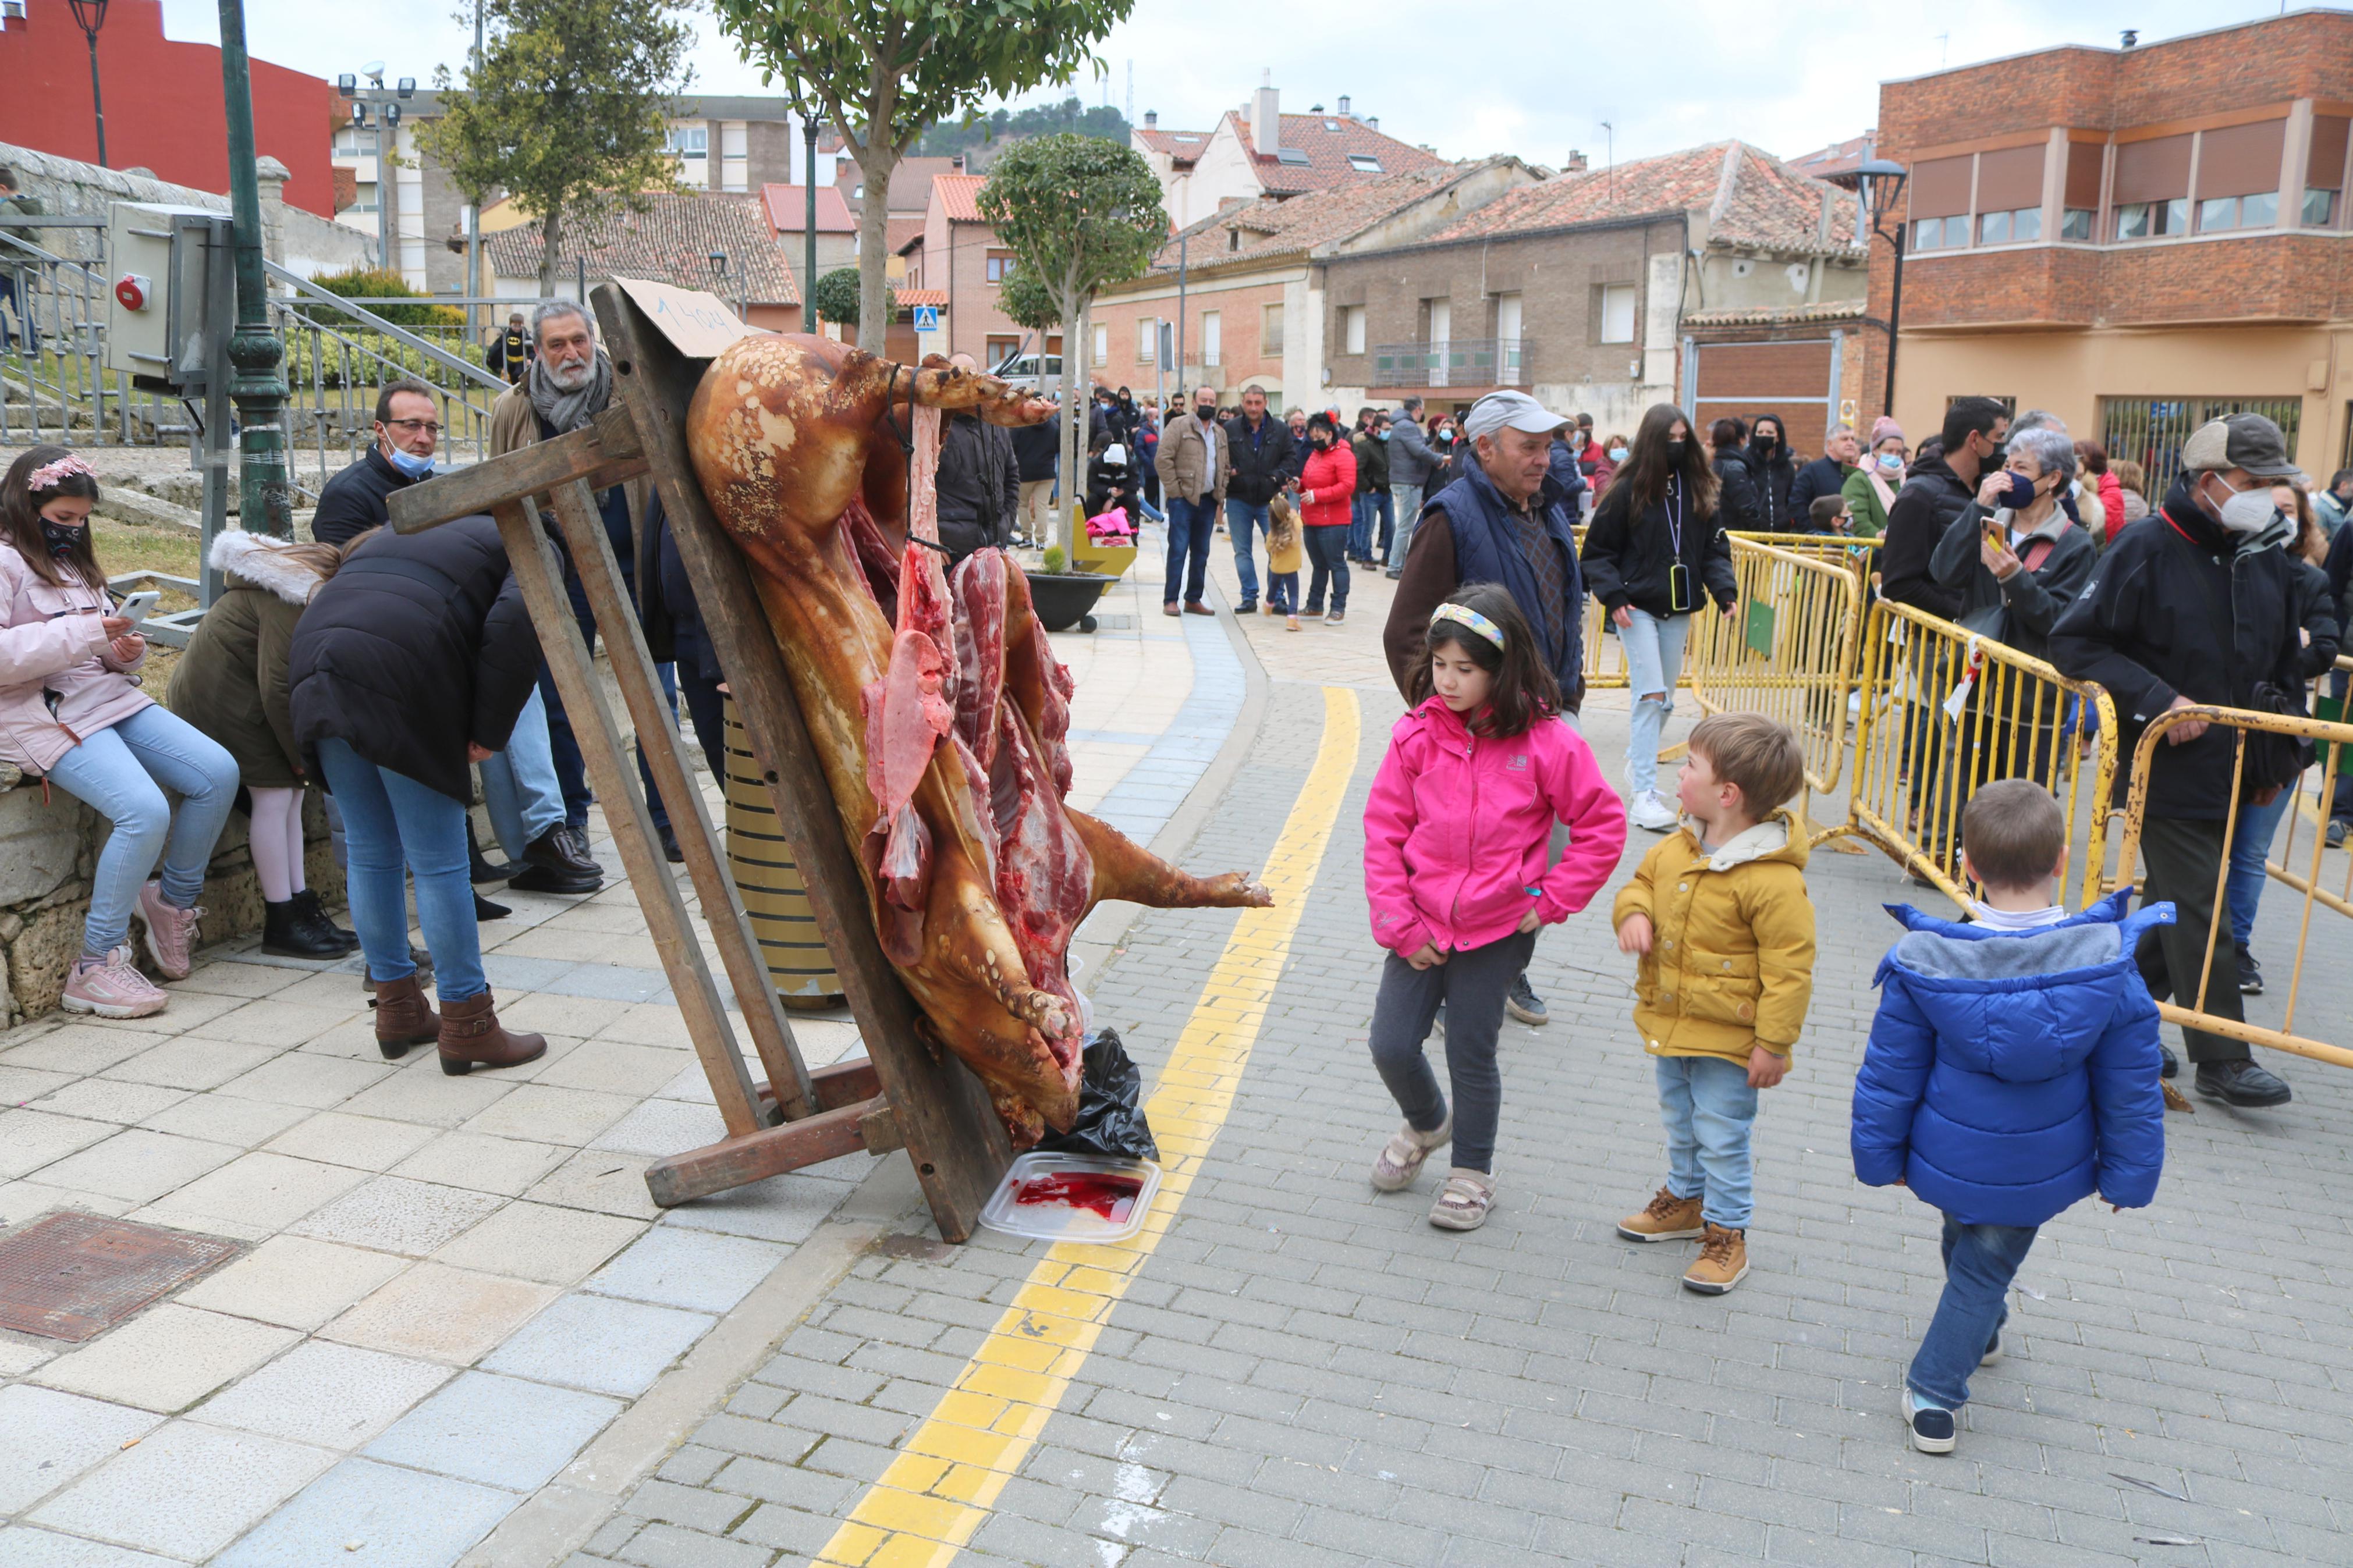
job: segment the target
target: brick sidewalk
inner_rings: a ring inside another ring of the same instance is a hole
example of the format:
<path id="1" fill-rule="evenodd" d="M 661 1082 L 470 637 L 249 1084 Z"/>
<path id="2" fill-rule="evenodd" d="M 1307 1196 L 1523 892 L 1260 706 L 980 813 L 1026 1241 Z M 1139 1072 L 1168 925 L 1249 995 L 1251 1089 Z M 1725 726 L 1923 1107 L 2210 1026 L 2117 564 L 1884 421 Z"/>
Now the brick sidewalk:
<path id="1" fill-rule="evenodd" d="M 2170 1165 L 2156 1207 L 2118 1216 L 2085 1203 L 2049 1226 L 2021 1278 L 2010 1359 L 1979 1374 L 1957 1457 L 1913 1454 L 1895 1412 L 1898 1379 L 1940 1285 L 1933 1215 L 1901 1193 L 1859 1188 L 1847 1158 L 1848 1093 L 1892 926 L 1875 905 L 1905 895 L 1884 858 L 1818 853 L 1810 869 L 1823 932 L 1814 1009 L 1794 1074 L 1764 1102 L 1751 1278 L 1718 1300 L 1683 1292 L 1683 1248 L 1629 1247 L 1611 1229 L 1658 1184 L 1662 1164 L 1647 1068 L 1629 1035 L 1630 973 L 1595 912 L 1545 938 L 1535 972 L 1555 1018 L 1543 1031 L 1507 1026 L 1500 1207 L 1483 1231 L 1458 1237 L 1424 1223 L 1430 1188 L 1378 1198 L 1363 1172 L 1397 1117 L 1364 1056 L 1377 955 L 1365 931 L 1356 824 L 1396 699 L 1366 689 L 1357 768 L 1247 1071 L 1210 1158 L 965 1551 L 888 1561 L 1117 1565 L 1514 1564 L 2034 1564 L 2346 1563 L 2353 1554 L 2337 1496 L 2353 1453 L 2353 1316 L 2341 1293 L 2345 1226 L 2329 1201 L 2353 1153 L 2353 1083 L 2326 1067 L 2284 1064 L 2300 1096 L 2284 1112 L 2168 1117 Z M 926 1247 L 910 1219 L 906 1239 L 866 1257 L 572 1563 L 798 1564 L 821 1549 L 965 1369 L 1047 1250 L 987 1233 L 962 1248 Z M 1155 1071 L 1233 927 L 1230 914 L 1146 912 L 1092 989 L 1098 1011 Z M 1279 682 L 1255 747 L 1184 859 L 1190 867 L 1261 864 L 1314 753 L 1324 713 L 1314 689 Z M 2308 1016 L 2345 1016 L 2353 990 L 2314 963 Z M 1623 753 L 1623 718 L 1601 710 L 1588 721 L 1606 765 Z"/>

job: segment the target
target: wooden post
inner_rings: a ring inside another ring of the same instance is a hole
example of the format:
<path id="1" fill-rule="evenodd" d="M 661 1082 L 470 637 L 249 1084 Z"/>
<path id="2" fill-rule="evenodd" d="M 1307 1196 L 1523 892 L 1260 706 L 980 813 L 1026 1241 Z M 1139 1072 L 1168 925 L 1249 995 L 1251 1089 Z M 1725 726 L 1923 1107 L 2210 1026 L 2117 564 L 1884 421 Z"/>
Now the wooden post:
<path id="1" fill-rule="evenodd" d="M 553 491 L 554 508 L 599 629 L 656 788 L 664 801 L 706 920 L 774 1094 L 788 1120 L 816 1113 L 807 1068 L 797 1047 L 735 892 L 700 792 L 684 763 L 675 716 L 663 696 L 634 605 L 629 601 L 592 491 L 586 482 L 574 479 Z"/>
<path id="2" fill-rule="evenodd" d="M 600 284 L 592 296 L 614 366 L 617 398 L 629 412 L 696 596 L 698 610 L 728 679 L 783 832 L 794 855 L 881 1086 L 944 1237 L 965 1240 L 1010 1159 L 1010 1144 L 980 1081 L 952 1054 L 928 1047 L 918 1035 L 920 1015 L 881 950 L 861 872 L 851 855 L 783 659 L 743 558 L 711 511 L 690 464 L 683 416 L 704 366 L 679 353 L 619 289 Z"/>
<path id="3" fill-rule="evenodd" d="M 680 894 L 659 851 L 649 811 L 624 759 L 625 750 L 572 611 L 551 544 L 520 497 L 497 502 L 493 510 L 513 573 L 522 589 L 566 712 L 583 742 L 581 749 L 593 786 L 614 829 L 614 837 L 729 1133 L 739 1138 L 760 1130 L 765 1120 Z"/>

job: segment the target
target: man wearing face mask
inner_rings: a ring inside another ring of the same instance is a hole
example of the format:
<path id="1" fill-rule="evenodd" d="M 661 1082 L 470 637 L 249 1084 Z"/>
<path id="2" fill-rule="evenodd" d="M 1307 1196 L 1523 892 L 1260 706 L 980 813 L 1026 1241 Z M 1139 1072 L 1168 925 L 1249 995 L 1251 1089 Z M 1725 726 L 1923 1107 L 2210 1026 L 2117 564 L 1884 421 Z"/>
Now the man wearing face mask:
<path id="1" fill-rule="evenodd" d="M 1164 490 L 1168 540 L 1163 614 L 1213 614 L 1203 601 L 1208 556 L 1214 536 L 1215 520 L 1226 489 L 1230 468 L 1228 432 L 1218 423 L 1215 390 L 1205 386 L 1198 390 L 1192 414 L 1173 416 L 1159 441 L 1154 462 Z"/>
<path id="2" fill-rule="evenodd" d="M 322 489 L 312 528 L 315 541 L 340 546 L 388 521 L 388 496 L 431 475 L 441 426 L 437 393 L 421 380 L 401 379 L 387 384 L 379 391 L 374 419 L 375 442 L 358 461 L 333 476 Z"/>
<path id="3" fill-rule="evenodd" d="M 2244 412 L 2208 423 L 2193 432 L 2182 447 L 2182 469 L 2158 511 L 2118 533 L 2080 595 L 2052 629 L 2048 658 L 2064 675 L 2102 684 L 2116 702 L 2120 757 L 2129 757 L 2147 723 L 2167 710 L 2202 704 L 2260 708 L 2257 687 L 2268 684 L 2302 706 L 2295 567 L 2264 535 L 2274 520 L 2274 482 L 2301 478 L 2274 422 Z M 2190 721 L 2168 730 L 2153 761 L 2139 849 L 2146 874 L 2143 900 L 2174 902 L 2177 921 L 2152 931 L 2139 957 L 2153 993 L 2194 1006 L 2203 984 L 2204 1011 L 2234 1021 L 2242 1017 L 2235 950 L 2225 931 L 2204 964 L 2227 826 L 2241 804 L 2232 794 L 2236 747 L 2232 731 Z M 2238 1107 L 2277 1106 L 2290 1100 L 2289 1085 L 2253 1061 L 2248 1044 L 2203 1031 L 2183 1030 L 2200 1093 Z M 2116 803 L 2123 805 L 2130 770 L 2118 768 Z"/>

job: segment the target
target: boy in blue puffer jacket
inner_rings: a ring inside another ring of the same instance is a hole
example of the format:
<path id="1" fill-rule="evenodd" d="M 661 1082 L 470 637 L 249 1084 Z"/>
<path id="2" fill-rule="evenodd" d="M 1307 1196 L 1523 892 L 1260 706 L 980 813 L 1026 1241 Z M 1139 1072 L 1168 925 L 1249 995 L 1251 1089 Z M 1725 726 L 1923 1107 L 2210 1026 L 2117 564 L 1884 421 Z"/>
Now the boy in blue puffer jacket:
<path id="1" fill-rule="evenodd" d="M 1962 815 L 1963 868 L 1986 893 L 1966 926 L 1890 906 L 1907 929 L 1876 973 L 1883 994 L 1854 1090 L 1851 1145 L 1858 1179 L 1869 1185 L 1903 1184 L 1942 1212 L 1947 1287 L 1905 1379 L 1904 1407 L 1915 1447 L 1928 1454 L 1952 1452 L 1971 1370 L 2000 1356 L 2008 1289 L 2042 1224 L 2094 1192 L 2116 1209 L 2152 1202 L 2164 1157 L 2158 1015 L 2133 956 L 2144 929 L 2173 921 L 2169 903 L 2127 915 L 2128 889 L 2073 917 L 2052 900 L 2067 853 L 2064 815 L 2051 793 L 2028 780 L 2002 780 L 1977 790 Z"/>

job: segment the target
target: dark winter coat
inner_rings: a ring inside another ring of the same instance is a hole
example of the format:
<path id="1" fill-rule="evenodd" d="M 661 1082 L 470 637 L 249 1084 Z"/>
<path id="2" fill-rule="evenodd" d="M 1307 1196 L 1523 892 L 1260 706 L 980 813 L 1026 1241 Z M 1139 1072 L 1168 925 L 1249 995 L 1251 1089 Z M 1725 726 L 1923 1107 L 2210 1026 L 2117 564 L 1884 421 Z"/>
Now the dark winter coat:
<path id="1" fill-rule="evenodd" d="M 1430 446 L 1426 426 L 1399 414 L 1392 422 L 1391 437 L 1388 444 L 1390 484 L 1420 487 L 1429 494 L 1428 480 L 1444 457 Z"/>
<path id="2" fill-rule="evenodd" d="M 290 653 L 294 634 L 310 595 L 321 585 L 318 573 L 280 556 L 283 546 L 264 534 L 226 530 L 215 539 L 210 563 L 225 574 L 226 590 L 206 611 L 173 670 L 167 702 L 174 712 L 230 752 L 247 787 L 291 789 L 304 783 L 302 750 L 296 741 L 289 695 Z"/>
<path id="3" fill-rule="evenodd" d="M 2099 549 L 2086 531 L 2071 524 L 2055 506 L 2045 526 L 2052 525 L 2047 552 L 2039 538 L 2027 540 L 2021 552 L 2021 569 L 2003 582 L 1982 563 L 1978 542 L 1992 516 L 1973 499 L 1948 524 L 1931 558 L 1931 574 L 1941 586 L 1958 593 L 1962 603 L 1957 618 L 1975 627 L 1979 613 L 2000 606 L 2004 613 L 1994 637 L 2008 647 L 2046 659 L 2051 630 L 2089 579 L 2099 559 Z"/>
<path id="4" fill-rule="evenodd" d="M 343 545 L 368 530 L 387 524 L 389 494 L 422 480 L 412 479 L 394 468 L 377 446 L 371 446 L 361 458 L 330 479 L 321 491 L 311 527 L 312 536 L 318 542 Z"/>
<path id="5" fill-rule="evenodd" d="M 2101 684 L 2113 698 L 2118 717 L 2120 757 L 2130 757 L 2146 725 L 2180 696 L 2193 702 L 2249 708 L 2258 683 L 2268 681 L 2293 694 L 2303 691 L 2299 563 L 2274 543 L 2232 536 L 2192 502 L 2189 475 L 2178 479 L 2158 512 L 2126 527 L 2100 559 L 2091 579 L 2052 630 L 2048 658 L 2064 675 Z M 2189 742 L 2159 744 L 2153 758 L 2147 813 L 2149 816 L 2217 820 L 2231 815 L 2235 731 L 2217 725 Z M 2116 800 L 2124 801 L 2132 770 L 2116 769 Z"/>
<path id="6" fill-rule="evenodd" d="M 1060 420 L 1056 419 L 1039 425 L 1016 427 L 1009 432 L 1017 462 L 1018 479 L 1023 483 L 1052 479 L 1056 475 L 1062 426 Z"/>
<path id="7" fill-rule="evenodd" d="M 2127 917 L 2129 889 L 2061 923 L 2021 932 L 1946 921 L 1902 906 L 1889 910 L 1909 930 L 1880 964 L 1875 981 L 1883 993 L 1853 1090 L 1851 1139 L 1855 1174 L 1869 1186 L 1904 1182 L 1916 1196 L 1964 1224 L 2038 1226 L 2094 1192 L 2117 1206 L 2142 1207 L 2154 1199 L 2165 1154 L 2158 1015 L 2134 959 L 2141 931 L 2172 921 L 2173 906 L 2161 903 Z"/>
<path id="8" fill-rule="evenodd" d="M 1785 531 L 1803 533 L 1818 531 L 1810 517 L 1811 502 L 1818 497 L 1841 495 L 1849 467 L 1826 455 L 1797 469 L 1781 510 Z"/>
<path id="9" fill-rule="evenodd" d="M 1619 484 L 1601 498 L 1587 531 L 1580 561 L 1587 587 L 1610 612 L 1627 605 L 1660 619 L 1677 612 L 1671 610 L 1669 567 L 1675 556 L 1665 497 L 1631 518 L 1632 488 Z M 1737 599 L 1737 585 L 1721 512 L 1695 516 L 1686 505 L 1682 529 L 1682 559 L 1688 571 L 1690 592 L 1684 613 L 1699 610 L 1705 596 L 1712 595 L 1719 608 L 1730 608 Z"/>
<path id="10" fill-rule="evenodd" d="M 1578 499 L 1588 487 L 1582 465 L 1572 444 L 1566 439 L 1556 436 L 1550 447 L 1548 457 L 1548 473 L 1555 482 L 1560 486 L 1566 499 L 1570 517 L 1574 520 L 1581 516 L 1582 507 Z"/>
<path id="11" fill-rule="evenodd" d="M 1009 542 L 1018 504 L 1018 465 L 1008 430 L 989 425 L 972 414 L 959 413 L 949 419 L 939 456 L 936 487 L 940 541 L 955 561 L 987 546 L 1001 546 Z"/>
<path id="12" fill-rule="evenodd" d="M 1254 434 L 1247 417 L 1239 415 L 1226 426 L 1230 469 L 1225 491 L 1226 499 L 1261 506 L 1283 489 L 1285 482 L 1297 479 L 1303 456 L 1288 427 L 1269 411 Z"/>
<path id="13" fill-rule="evenodd" d="M 1972 501 L 1974 491 L 1939 456 L 1916 462 L 1889 510 L 1879 554 L 1883 597 L 1949 620 L 1961 612 L 1961 592 L 1936 580 L 1930 570 L 1932 555 L 1950 522 Z"/>
<path id="14" fill-rule="evenodd" d="M 1790 514 L 1790 498 L 1797 472 L 1785 442 L 1777 443 L 1769 458 L 1759 454 L 1752 442 L 1740 452 L 1750 468 L 1761 514 L 1771 520 L 1775 531 L 1787 530 Z M 1802 521 L 1802 526 L 1810 526 L 1810 517 Z"/>
<path id="15" fill-rule="evenodd" d="M 467 745 L 502 750 L 536 680 L 541 662 L 539 644 L 494 521 L 476 515 L 407 536 L 382 531 L 364 542 L 313 595 L 295 631 L 290 656 L 290 707 L 296 741 L 314 778 L 318 748 L 328 738 L 341 739 L 364 759 L 464 803 L 472 795 Z"/>
<path id="16" fill-rule="evenodd" d="M 1768 521 L 1755 482 L 1755 471 L 1741 449 L 1735 448 L 1717 453 L 1712 465 L 1718 481 L 1718 514 L 1725 530 L 1740 531 L 1780 531 L 1777 526 Z"/>
<path id="17" fill-rule="evenodd" d="M 1355 435 L 1349 443 L 1356 459 L 1357 493 L 1378 495 L 1386 494 L 1389 484 L 1389 465 L 1388 458 L 1388 445 L 1368 430 Z"/>
<path id="18" fill-rule="evenodd" d="M 1566 602 L 1558 617 L 1559 637 L 1553 636 L 1554 618 L 1540 600 L 1537 576 L 1507 504 L 1481 463 L 1467 463 L 1462 476 L 1430 498 L 1424 509 L 1425 518 L 1443 518 L 1454 578 L 1453 584 L 1435 584 L 1440 600 L 1458 586 L 1487 582 L 1502 584 L 1535 629 L 1569 711 L 1577 710 L 1582 697 L 1582 628 L 1586 584 L 1580 574 L 1572 529 L 1576 514 L 1568 498 L 1548 476 L 1531 502 L 1535 515 L 1542 521 L 1550 546 L 1561 553 Z M 1422 589 L 1411 564 L 1421 552 L 1417 528 L 1417 545 L 1409 556 L 1408 575 L 1418 581 L 1400 583 L 1398 603 L 1408 601 L 1408 589 Z M 1419 592 L 1410 600 L 1418 605 L 1424 595 Z M 1418 634 L 1422 626 L 1403 628 Z M 1393 670 L 1398 662 L 1392 649 Z"/>

